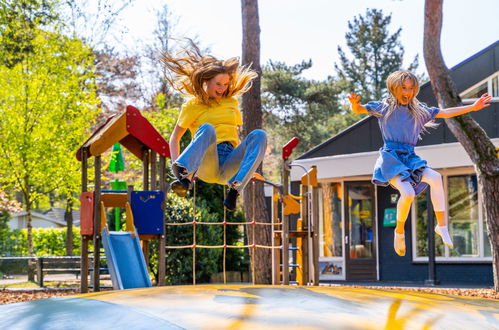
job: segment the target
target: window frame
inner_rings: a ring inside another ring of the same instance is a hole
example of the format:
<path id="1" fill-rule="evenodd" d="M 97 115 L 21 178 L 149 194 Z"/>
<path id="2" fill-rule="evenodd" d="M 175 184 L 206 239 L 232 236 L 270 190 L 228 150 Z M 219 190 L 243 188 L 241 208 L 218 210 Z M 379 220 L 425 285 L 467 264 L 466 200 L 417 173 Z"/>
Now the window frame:
<path id="1" fill-rule="evenodd" d="M 464 95 L 472 91 L 472 90 L 485 83 L 487 83 L 487 91 L 491 96 L 492 94 L 492 82 L 495 78 L 496 79 L 498 80 L 498 87 L 499 85 L 499 70 L 488 77 L 478 82 L 465 90 L 458 95 L 462 98 L 462 103 L 466 105 L 468 104 L 472 104 L 479 98 L 463 98 Z M 499 94 L 498 96 L 492 97 L 491 102 L 490 100 L 491 103 L 495 102 L 499 102 Z"/>
<path id="2" fill-rule="evenodd" d="M 485 222 L 483 214 L 483 203 L 480 192 L 478 194 L 478 236 L 479 256 L 465 257 L 454 257 L 450 256 L 450 248 L 444 245 L 444 250 L 445 256 L 436 256 L 435 261 L 439 263 L 492 263 L 492 256 L 485 256 L 485 247 L 484 234 Z M 417 234 L 416 230 L 417 212 L 417 203 L 415 198 L 412 205 L 411 219 L 412 233 L 412 259 L 413 263 L 428 263 L 428 256 L 417 256 Z M 444 185 L 446 209 L 448 210 L 448 178 L 453 176 L 472 175 L 476 175 L 475 171 L 471 168 L 456 168 L 452 169 L 434 169 L 442 175 Z M 446 212 L 446 219 L 448 222 L 448 212 Z"/>

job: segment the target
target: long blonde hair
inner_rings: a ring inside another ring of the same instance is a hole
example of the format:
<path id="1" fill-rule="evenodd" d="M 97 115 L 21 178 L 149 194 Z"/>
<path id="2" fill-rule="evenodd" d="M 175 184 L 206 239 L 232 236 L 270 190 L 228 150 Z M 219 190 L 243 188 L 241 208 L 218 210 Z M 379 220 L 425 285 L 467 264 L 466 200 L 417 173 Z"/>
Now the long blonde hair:
<path id="1" fill-rule="evenodd" d="M 251 87 L 251 81 L 257 77 L 257 73 L 246 66 L 240 66 L 238 58 L 231 58 L 227 60 L 221 60 L 209 55 L 202 55 L 199 49 L 192 40 L 189 40 L 190 46 L 183 49 L 174 56 L 167 53 L 161 54 L 160 59 L 173 75 L 165 77 L 173 88 L 181 93 L 190 95 L 196 97 L 204 104 L 210 104 L 210 99 L 205 90 L 205 83 L 219 74 L 228 74 L 230 78 L 229 86 L 222 97 L 230 97 L 247 92 Z"/>
<path id="2" fill-rule="evenodd" d="M 395 71 L 388 76 L 386 80 L 386 85 L 390 95 L 382 101 L 386 104 L 386 110 L 383 116 L 385 121 L 396 109 L 400 105 L 396 97 L 397 90 L 401 88 L 405 80 L 408 79 L 413 83 L 414 89 L 414 96 L 407 105 L 410 114 L 415 120 L 415 124 L 413 128 L 415 131 L 418 126 L 423 128 L 425 132 L 427 127 L 435 128 L 439 125 L 433 121 L 426 122 L 430 114 L 420 101 L 416 97 L 419 92 L 420 86 L 417 77 L 412 73 L 408 71 Z"/>

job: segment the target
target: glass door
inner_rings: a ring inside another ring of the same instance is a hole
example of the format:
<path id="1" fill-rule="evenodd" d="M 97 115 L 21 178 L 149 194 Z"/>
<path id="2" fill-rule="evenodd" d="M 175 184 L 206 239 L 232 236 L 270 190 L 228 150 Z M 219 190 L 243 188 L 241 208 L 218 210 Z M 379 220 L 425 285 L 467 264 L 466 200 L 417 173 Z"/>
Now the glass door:
<path id="1" fill-rule="evenodd" d="M 371 182 L 366 181 L 364 182 L 345 182 L 345 217 L 345 240 L 346 280 L 377 280 L 376 264 L 376 250 L 374 200 L 374 187 Z"/>

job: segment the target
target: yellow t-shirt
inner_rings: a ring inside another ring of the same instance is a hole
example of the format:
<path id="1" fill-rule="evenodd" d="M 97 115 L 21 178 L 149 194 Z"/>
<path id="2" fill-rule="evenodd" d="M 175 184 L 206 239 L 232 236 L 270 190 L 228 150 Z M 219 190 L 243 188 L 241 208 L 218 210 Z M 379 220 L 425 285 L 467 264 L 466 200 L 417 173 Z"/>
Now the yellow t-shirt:
<path id="1" fill-rule="evenodd" d="M 226 141 L 231 143 L 235 147 L 240 144 L 237 129 L 238 125 L 242 125 L 242 118 L 241 113 L 238 107 L 238 101 L 234 96 L 227 98 L 223 98 L 219 101 L 210 105 L 203 104 L 196 98 L 192 98 L 185 102 L 182 107 L 180 113 L 177 123 L 180 127 L 189 128 L 193 137 L 201 124 L 208 123 L 214 126 L 217 138 L 217 144 Z"/>

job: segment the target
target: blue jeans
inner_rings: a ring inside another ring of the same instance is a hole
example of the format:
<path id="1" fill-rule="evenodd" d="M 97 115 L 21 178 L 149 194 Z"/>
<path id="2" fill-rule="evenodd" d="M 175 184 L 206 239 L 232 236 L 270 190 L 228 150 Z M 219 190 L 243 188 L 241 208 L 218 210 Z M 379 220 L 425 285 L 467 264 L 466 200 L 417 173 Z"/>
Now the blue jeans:
<path id="1" fill-rule="evenodd" d="M 267 134 L 262 130 L 258 129 L 251 132 L 248 135 L 235 149 L 230 143 L 224 143 L 216 144 L 216 135 L 215 128 L 210 124 L 203 124 L 198 129 L 191 142 L 178 158 L 175 163 L 187 169 L 188 175 L 195 173 L 202 180 L 209 183 L 227 184 L 241 193 L 264 158 L 267 142 Z"/>

